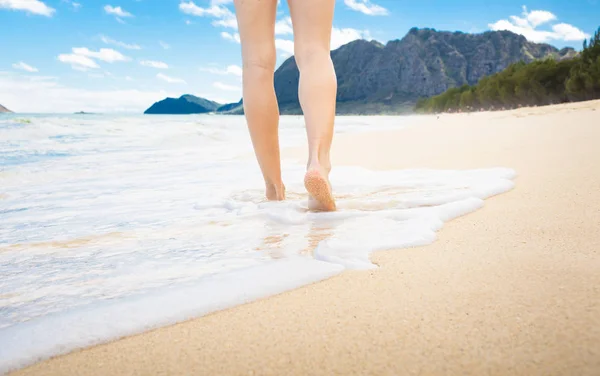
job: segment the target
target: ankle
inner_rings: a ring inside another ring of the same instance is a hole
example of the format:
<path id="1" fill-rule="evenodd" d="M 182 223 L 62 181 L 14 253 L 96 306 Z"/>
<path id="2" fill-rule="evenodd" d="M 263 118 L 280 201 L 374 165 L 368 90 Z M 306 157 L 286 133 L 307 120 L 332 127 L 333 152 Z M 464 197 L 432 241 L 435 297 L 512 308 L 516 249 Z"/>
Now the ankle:
<path id="1" fill-rule="evenodd" d="M 328 155 L 327 157 L 311 158 L 309 160 L 307 166 L 307 170 L 322 170 L 328 174 L 330 173 L 331 169 L 331 163 Z"/>
<path id="2" fill-rule="evenodd" d="M 285 199 L 285 188 L 284 183 L 280 181 L 276 183 L 272 183 L 268 182 L 265 181 L 265 186 L 267 199 L 280 201 Z"/>

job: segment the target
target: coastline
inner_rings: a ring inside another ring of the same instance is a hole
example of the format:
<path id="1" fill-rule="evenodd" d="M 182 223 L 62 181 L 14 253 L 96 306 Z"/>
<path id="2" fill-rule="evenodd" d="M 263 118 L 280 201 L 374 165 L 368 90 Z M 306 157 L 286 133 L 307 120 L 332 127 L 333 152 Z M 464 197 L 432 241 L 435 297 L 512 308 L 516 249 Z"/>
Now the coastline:
<path id="1" fill-rule="evenodd" d="M 591 374 L 600 372 L 600 255 L 600 235 L 596 229 L 600 220 L 600 171 L 598 167 L 600 128 L 596 123 L 600 113 L 600 101 L 498 112 L 444 115 L 400 131 L 383 131 L 357 135 L 340 135 L 334 140 L 333 165 L 357 165 L 378 170 L 414 168 L 459 169 L 498 167 L 514 168 L 518 174 L 515 190 L 487 200 L 483 209 L 447 223 L 430 246 L 374 253 L 371 260 L 381 267 L 373 271 L 347 272 L 330 279 L 252 303 L 39 363 L 13 374 L 250 374 L 333 374 L 437 373 L 466 374 Z M 284 157 L 303 160 L 304 148 L 284 150 Z"/>

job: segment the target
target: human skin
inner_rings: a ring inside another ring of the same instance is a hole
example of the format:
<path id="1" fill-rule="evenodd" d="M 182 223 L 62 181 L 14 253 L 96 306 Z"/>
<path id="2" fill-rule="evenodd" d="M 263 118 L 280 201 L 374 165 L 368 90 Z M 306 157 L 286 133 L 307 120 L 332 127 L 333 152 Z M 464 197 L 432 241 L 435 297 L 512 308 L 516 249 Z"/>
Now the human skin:
<path id="1" fill-rule="evenodd" d="M 304 182 L 309 194 L 309 210 L 336 210 L 328 175 L 331 171 L 330 152 L 333 135 L 337 86 L 336 75 L 330 55 L 330 42 L 335 0 L 288 0 L 294 33 L 294 55 L 300 73 L 299 88 L 299 99 L 304 115 L 308 141 L 309 154 Z M 267 200 L 285 200 L 285 187 L 282 180 L 278 132 L 279 112 L 273 83 L 276 60 L 275 31 L 277 0 L 234 0 L 242 48 L 244 109 L 254 149 L 265 183 Z"/>

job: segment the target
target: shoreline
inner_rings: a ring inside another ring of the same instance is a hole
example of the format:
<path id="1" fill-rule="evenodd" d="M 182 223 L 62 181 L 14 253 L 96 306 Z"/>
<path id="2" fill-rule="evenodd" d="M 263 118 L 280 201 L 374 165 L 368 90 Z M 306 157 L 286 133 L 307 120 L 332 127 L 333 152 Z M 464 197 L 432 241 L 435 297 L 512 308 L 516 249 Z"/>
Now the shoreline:
<path id="1" fill-rule="evenodd" d="M 307 374 L 316 372 L 327 374 L 437 373 L 590 374 L 600 372 L 600 282 L 599 235 L 595 229 L 600 221 L 600 172 L 594 161 L 600 161 L 598 115 L 600 101 L 486 113 L 451 114 L 400 130 L 336 136 L 333 148 L 333 165 L 357 165 L 376 170 L 416 168 L 457 169 L 500 167 L 514 168 L 519 175 L 513 190 L 485 201 L 484 208 L 446 224 L 432 245 L 372 254 L 370 259 L 381 268 L 370 271 L 348 271 L 324 281 L 244 305 L 35 364 L 13 374 L 129 374 L 134 373 L 205 374 Z M 283 157 L 304 160 L 304 148 L 284 150 Z"/>

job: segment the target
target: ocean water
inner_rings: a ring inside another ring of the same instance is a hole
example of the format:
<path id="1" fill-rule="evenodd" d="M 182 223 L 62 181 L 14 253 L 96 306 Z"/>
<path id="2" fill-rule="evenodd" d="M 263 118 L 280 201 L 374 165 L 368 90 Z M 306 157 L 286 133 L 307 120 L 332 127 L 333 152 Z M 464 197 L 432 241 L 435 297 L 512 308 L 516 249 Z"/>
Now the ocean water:
<path id="1" fill-rule="evenodd" d="M 331 177 L 340 210 L 334 213 L 308 213 L 302 180 L 305 165 L 290 160 L 282 163 L 288 198 L 287 202 L 265 202 L 261 175 L 253 156 L 244 117 L 200 115 L 189 116 L 1 115 L 0 120 L 0 373 L 58 354 L 198 316 L 331 277 L 347 269 L 367 269 L 376 267 L 369 261 L 370 252 L 432 243 L 444 222 L 482 207 L 484 198 L 512 189 L 515 172 L 507 168 L 460 171 L 412 170 L 374 172 L 357 167 L 336 167 Z M 336 122 L 336 133 L 350 133 L 417 126 L 422 117 L 339 117 Z M 306 143 L 302 117 L 282 117 L 280 134 L 283 147 Z"/>

